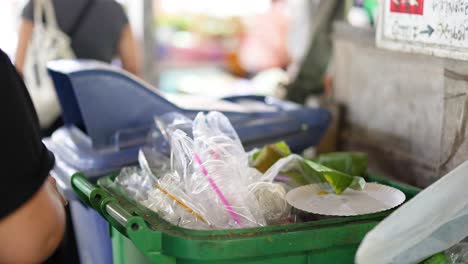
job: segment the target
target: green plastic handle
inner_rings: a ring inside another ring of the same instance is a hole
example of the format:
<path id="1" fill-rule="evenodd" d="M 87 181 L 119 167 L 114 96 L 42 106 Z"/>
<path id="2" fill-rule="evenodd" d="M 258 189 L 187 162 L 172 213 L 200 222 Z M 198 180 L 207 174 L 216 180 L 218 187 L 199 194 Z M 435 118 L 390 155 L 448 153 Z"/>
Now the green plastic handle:
<path id="1" fill-rule="evenodd" d="M 81 173 L 77 173 L 71 176 L 71 184 L 74 191 L 80 199 L 82 201 L 88 205 L 88 206 L 92 206 L 90 201 L 93 190 L 97 189 L 98 187 L 88 181 L 88 179 Z"/>
<path id="2" fill-rule="evenodd" d="M 114 222 L 118 223 L 121 227 L 122 228 L 126 228 L 129 221 L 133 216 L 124 209 L 116 202 L 110 202 L 106 204 L 105 208 L 107 215 L 111 217 L 113 221 Z M 114 227 L 118 228 L 119 227 L 114 225 Z"/>
<path id="3" fill-rule="evenodd" d="M 72 176 L 71 181 L 72 188 L 80 199 L 82 201 L 87 205 L 93 208 L 98 211 L 101 215 L 105 215 L 106 213 L 105 207 L 107 203 L 116 200 L 109 193 L 99 186 L 97 186 L 89 181 L 83 173 L 77 173 Z"/>
<path id="4" fill-rule="evenodd" d="M 73 189 L 77 195 L 84 203 L 98 211 L 111 225 L 124 234 L 129 221 L 133 216 L 120 206 L 115 198 L 99 186 L 91 183 L 83 173 L 75 173 L 71 179 L 71 184 Z"/>

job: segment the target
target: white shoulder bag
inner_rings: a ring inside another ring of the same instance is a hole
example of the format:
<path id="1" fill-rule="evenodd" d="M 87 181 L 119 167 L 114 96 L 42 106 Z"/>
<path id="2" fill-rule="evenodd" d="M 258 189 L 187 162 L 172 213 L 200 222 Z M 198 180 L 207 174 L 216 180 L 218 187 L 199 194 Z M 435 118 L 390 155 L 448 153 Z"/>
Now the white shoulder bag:
<path id="1" fill-rule="evenodd" d="M 24 69 L 24 80 L 39 118 L 40 124 L 42 128 L 47 128 L 60 116 L 61 110 L 55 91 L 53 83 L 48 74 L 46 66 L 48 61 L 58 59 L 70 59 L 75 58 L 71 45 L 70 38 L 58 28 L 54 8 L 51 0 L 34 0 L 34 28 L 30 42 L 26 54 Z M 42 16 L 45 15 L 45 24 Z"/>

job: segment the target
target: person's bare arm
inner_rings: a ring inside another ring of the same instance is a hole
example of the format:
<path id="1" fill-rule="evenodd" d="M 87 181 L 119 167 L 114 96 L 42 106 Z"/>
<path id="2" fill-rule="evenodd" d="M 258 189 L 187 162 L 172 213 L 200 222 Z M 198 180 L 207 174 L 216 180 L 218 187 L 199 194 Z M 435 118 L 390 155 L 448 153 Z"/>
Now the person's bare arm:
<path id="1" fill-rule="evenodd" d="M 52 254 L 62 239 L 65 226 L 65 214 L 63 204 L 60 197 L 51 180 L 47 180 L 35 195 L 21 207 L 5 218 L 0 221 L 0 263 L 39 263 L 45 260 L 48 256 Z"/>
<path id="2" fill-rule="evenodd" d="M 22 75 L 24 67 L 25 59 L 28 46 L 33 32 L 33 28 L 34 26 L 33 22 L 25 19 L 22 19 L 19 30 L 18 44 L 17 46 L 15 58 L 15 65 L 17 69 L 18 72 Z"/>
<path id="3" fill-rule="evenodd" d="M 128 24 L 123 28 L 118 45 L 118 49 L 117 51 L 121 61 L 124 69 L 138 76 L 142 75 L 141 74 L 141 66 L 142 62 L 141 61 L 140 50 L 138 44 L 135 39 L 133 33 L 129 24 Z"/>

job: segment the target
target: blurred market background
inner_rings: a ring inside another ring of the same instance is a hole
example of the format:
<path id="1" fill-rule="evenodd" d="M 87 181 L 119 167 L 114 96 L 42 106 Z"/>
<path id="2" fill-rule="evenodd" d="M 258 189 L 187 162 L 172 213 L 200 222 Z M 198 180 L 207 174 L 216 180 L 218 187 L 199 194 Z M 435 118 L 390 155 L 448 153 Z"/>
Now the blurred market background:
<path id="1" fill-rule="evenodd" d="M 317 18 L 319 8 L 326 13 L 327 5 L 319 7 L 321 1 L 289 0 L 274 1 L 270 0 L 200 0 L 194 1 L 172 0 L 120 0 L 126 11 L 143 53 L 143 78 L 165 92 L 174 93 L 199 94 L 214 97 L 236 94 L 255 94 L 284 96 L 285 92 L 278 88 L 278 83 L 286 84 L 296 78 L 301 64 L 310 46 L 310 39 L 318 20 L 328 19 L 327 17 Z M 27 0 L 9 0 L 0 2 L 2 13 L 0 17 L 0 47 L 14 59 L 18 30 L 22 9 Z M 351 10 L 351 23 L 367 26 L 371 23 L 370 16 Z M 343 1 L 341 14 L 348 13 L 354 6 L 363 6 L 359 1 Z M 329 47 L 320 50 L 324 58 L 328 59 Z M 302 100 L 302 94 L 293 96 L 296 101 Z"/>

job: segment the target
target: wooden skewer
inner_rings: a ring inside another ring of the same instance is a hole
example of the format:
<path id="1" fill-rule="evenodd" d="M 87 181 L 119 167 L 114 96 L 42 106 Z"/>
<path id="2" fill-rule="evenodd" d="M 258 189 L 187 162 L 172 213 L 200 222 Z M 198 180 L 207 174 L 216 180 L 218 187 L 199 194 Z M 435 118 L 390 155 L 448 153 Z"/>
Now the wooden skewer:
<path id="1" fill-rule="evenodd" d="M 193 215 L 198 219 L 203 222 L 203 223 L 208 224 L 206 220 L 199 214 L 192 209 L 183 202 L 178 199 L 178 198 L 171 194 L 167 191 L 158 185 L 155 185 L 155 189 L 156 188 L 166 195 L 184 209 Z"/>

